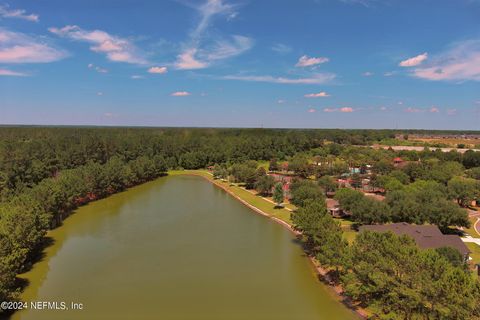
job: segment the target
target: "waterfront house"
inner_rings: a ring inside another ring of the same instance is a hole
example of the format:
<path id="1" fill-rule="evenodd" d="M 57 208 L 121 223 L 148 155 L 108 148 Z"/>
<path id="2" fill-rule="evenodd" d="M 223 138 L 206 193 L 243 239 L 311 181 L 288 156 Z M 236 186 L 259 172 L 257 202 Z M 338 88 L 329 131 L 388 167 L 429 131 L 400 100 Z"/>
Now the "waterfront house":
<path id="1" fill-rule="evenodd" d="M 359 228 L 360 232 L 366 231 L 381 232 L 392 232 L 398 235 L 406 235 L 412 237 L 418 246 L 423 249 L 434 249 L 444 247 L 450 247 L 458 250 L 462 255 L 466 262 L 469 258 L 470 251 L 458 235 L 446 235 L 442 234 L 438 227 L 433 225 L 417 225 L 405 223 L 392 223 L 394 224 L 378 225 L 364 225 Z"/>

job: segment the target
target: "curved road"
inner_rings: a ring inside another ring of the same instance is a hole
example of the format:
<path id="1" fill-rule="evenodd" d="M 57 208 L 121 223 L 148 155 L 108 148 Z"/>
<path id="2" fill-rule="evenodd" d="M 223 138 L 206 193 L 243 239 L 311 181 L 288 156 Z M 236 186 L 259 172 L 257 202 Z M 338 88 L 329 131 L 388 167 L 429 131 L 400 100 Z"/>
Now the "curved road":
<path id="1" fill-rule="evenodd" d="M 469 210 L 468 209 L 469 217 L 474 218 L 476 218 L 476 222 L 474 224 L 474 229 L 480 237 L 480 213 L 479 211 Z"/>

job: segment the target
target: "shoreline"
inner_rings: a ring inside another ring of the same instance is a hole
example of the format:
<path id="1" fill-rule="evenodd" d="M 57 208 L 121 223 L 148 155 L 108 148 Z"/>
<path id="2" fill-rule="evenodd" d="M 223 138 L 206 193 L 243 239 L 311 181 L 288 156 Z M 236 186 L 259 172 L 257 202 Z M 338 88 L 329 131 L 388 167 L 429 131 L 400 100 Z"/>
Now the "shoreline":
<path id="1" fill-rule="evenodd" d="M 304 251 L 314 270 L 319 279 L 325 286 L 334 295 L 336 300 L 342 303 L 347 308 L 362 319 L 368 319 L 369 315 L 365 309 L 353 305 L 350 299 L 343 294 L 344 291 L 342 285 L 333 285 L 330 278 L 327 273 L 328 273 L 315 258 Z M 183 173 L 179 171 L 178 175 L 188 175 L 201 177 L 221 189 L 258 214 L 268 218 L 281 225 L 292 233 L 297 237 L 301 236 L 301 232 L 295 230 L 290 224 L 259 209 L 237 195 L 227 187 L 222 185 L 214 180 L 207 177 L 199 172 L 187 171 Z M 211 174 L 206 172 L 204 173 Z"/>

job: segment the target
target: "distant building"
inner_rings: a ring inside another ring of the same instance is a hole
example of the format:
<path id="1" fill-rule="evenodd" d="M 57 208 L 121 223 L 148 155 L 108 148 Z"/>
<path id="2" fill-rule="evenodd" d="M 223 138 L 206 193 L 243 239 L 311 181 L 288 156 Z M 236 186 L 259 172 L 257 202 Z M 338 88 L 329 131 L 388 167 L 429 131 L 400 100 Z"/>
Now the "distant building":
<path id="1" fill-rule="evenodd" d="M 406 161 L 399 157 L 397 157 L 393 159 L 393 163 L 394 167 L 398 168 L 402 168 L 406 166 L 410 161 Z"/>
<path id="2" fill-rule="evenodd" d="M 398 235 L 406 235 L 412 237 L 420 248 L 425 249 L 434 249 L 444 247 L 449 247 L 457 249 L 461 253 L 465 260 L 468 260 L 470 251 L 460 238 L 458 235 L 446 235 L 442 234 L 438 227 L 431 225 L 417 225 L 405 223 L 392 223 L 394 224 L 380 225 L 364 225 L 359 228 L 360 232 L 366 231 L 381 232 L 392 232 Z"/>

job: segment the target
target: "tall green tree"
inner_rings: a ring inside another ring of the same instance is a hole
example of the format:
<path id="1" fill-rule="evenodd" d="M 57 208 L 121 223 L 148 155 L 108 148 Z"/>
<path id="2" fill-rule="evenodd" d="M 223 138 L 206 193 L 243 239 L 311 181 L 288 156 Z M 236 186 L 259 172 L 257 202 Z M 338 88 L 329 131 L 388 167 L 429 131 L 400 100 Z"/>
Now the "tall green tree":
<path id="1" fill-rule="evenodd" d="M 284 200 L 284 195 L 283 186 L 281 182 L 279 182 L 275 184 L 273 195 L 273 201 L 275 202 L 276 206 L 281 206 Z"/>

